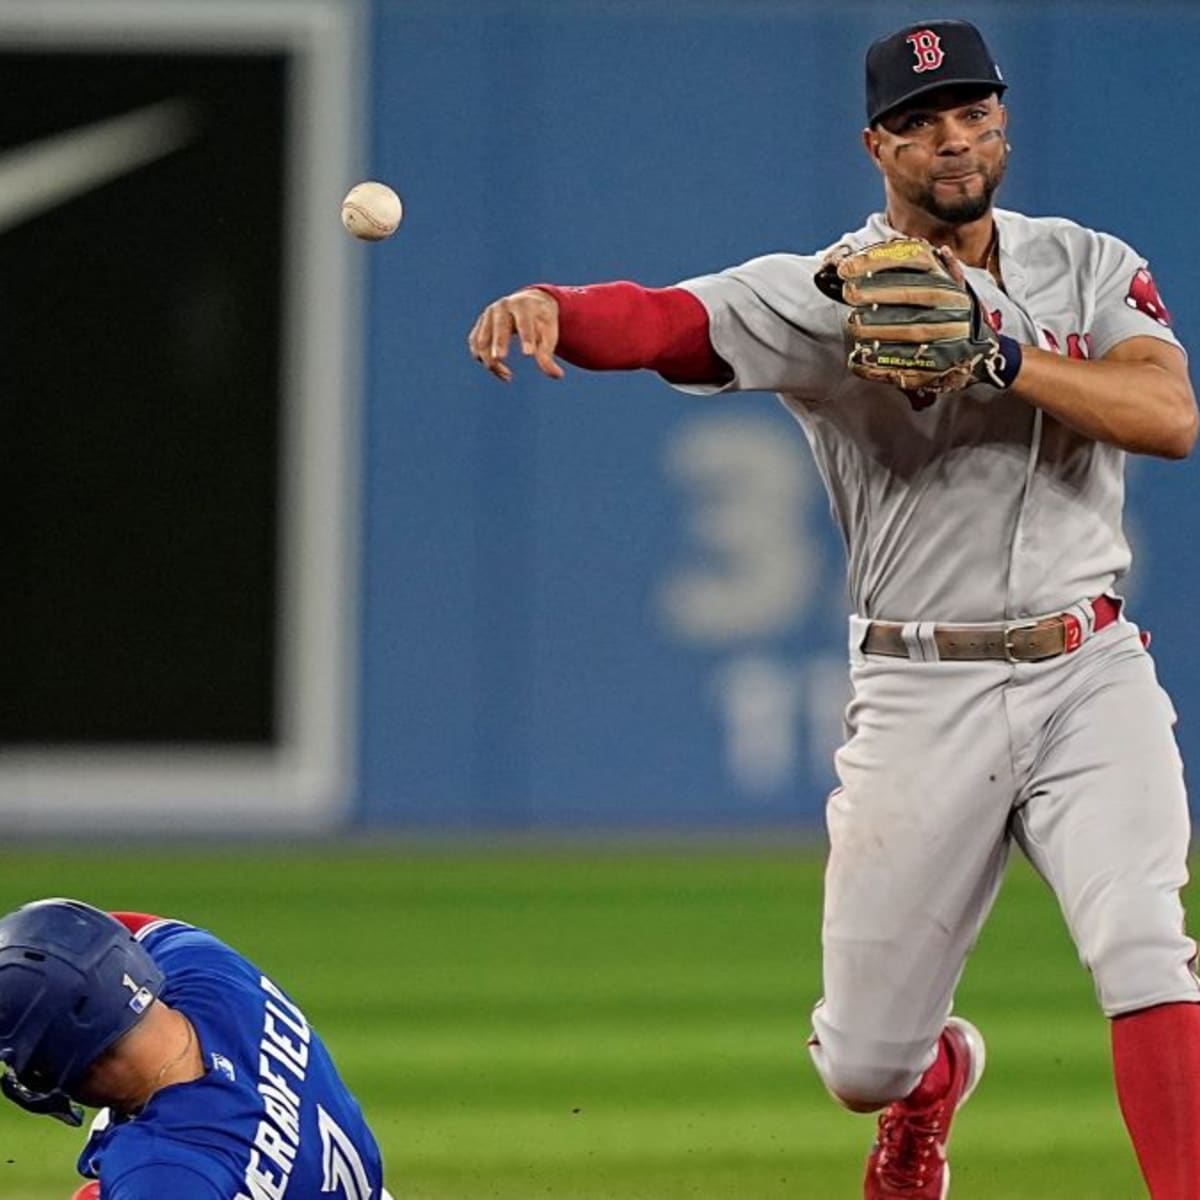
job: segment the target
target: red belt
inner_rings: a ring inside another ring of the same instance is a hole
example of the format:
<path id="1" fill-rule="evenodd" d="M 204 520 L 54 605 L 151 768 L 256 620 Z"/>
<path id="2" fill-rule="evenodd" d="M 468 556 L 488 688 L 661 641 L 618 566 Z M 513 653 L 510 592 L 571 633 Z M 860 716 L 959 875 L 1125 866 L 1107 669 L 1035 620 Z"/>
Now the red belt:
<path id="1" fill-rule="evenodd" d="M 1085 629 L 1078 616 L 1069 611 L 1035 620 L 973 625 L 936 624 L 932 626 L 932 638 L 939 660 L 998 660 L 1012 662 L 1037 662 L 1076 651 L 1084 641 Z M 861 645 L 863 653 L 906 658 L 911 657 L 909 643 L 904 634 L 914 626 L 895 622 L 871 621 Z M 1103 595 L 1092 601 L 1093 619 L 1092 633 L 1098 632 L 1118 619 L 1121 608 L 1120 602 Z"/>

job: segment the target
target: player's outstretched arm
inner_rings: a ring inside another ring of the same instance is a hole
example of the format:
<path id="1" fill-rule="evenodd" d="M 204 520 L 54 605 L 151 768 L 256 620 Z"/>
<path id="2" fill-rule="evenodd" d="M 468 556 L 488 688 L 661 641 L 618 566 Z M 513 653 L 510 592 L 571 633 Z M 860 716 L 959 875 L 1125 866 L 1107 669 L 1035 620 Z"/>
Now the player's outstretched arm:
<path id="1" fill-rule="evenodd" d="M 682 287 L 649 288 L 627 280 L 570 287 L 541 283 L 499 299 L 482 312 L 467 340 L 472 355 L 496 376 L 508 382 L 513 373 L 504 360 L 513 334 L 520 335 L 523 353 L 534 357 L 542 371 L 555 379 L 565 374 L 553 356 L 588 370 L 605 371 L 651 369 L 675 384 L 724 385 L 732 380 L 733 372 L 712 346 L 707 308 L 694 294 Z"/>
<path id="2" fill-rule="evenodd" d="M 515 292 L 488 305 L 479 316 L 468 337 L 468 346 L 472 356 L 494 375 L 505 382 L 511 381 L 514 372 L 505 361 L 514 334 L 520 338 L 522 354 L 533 358 L 540 370 L 550 378 L 560 379 L 566 373 L 553 357 L 559 338 L 559 306 L 557 300 L 547 292 L 533 287 Z"/>

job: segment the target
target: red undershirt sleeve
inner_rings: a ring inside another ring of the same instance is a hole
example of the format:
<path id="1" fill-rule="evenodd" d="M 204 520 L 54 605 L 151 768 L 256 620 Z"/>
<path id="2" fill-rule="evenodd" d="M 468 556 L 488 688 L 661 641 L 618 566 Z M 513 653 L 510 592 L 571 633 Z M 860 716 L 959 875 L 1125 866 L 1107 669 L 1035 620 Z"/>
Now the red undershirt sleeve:
<path id="1" fill-rule="evenodd" d="M 128 912 L 112 912 L 111 915 L 129 930 L 129 932 L 136 935 L 140 930 L 146 926 L 162 919 L 160 917 L 144 914 Z"/>
<path id="2" fill-rule="evenodd" d="M 711 346 L 708 313 L 699 298 L 680 287 L 651 289 L 626 280 L 578 287 L 567 287 L 540 283 L 531 285 L 552 295 L 559 304 L 559 339 L 555 353 L 571 364 L 591 370 L 625 370 L 642 368 L 656 371 L 671 382 L 691 384 L 722 384 L 732 379 L 732 371 Z"/>

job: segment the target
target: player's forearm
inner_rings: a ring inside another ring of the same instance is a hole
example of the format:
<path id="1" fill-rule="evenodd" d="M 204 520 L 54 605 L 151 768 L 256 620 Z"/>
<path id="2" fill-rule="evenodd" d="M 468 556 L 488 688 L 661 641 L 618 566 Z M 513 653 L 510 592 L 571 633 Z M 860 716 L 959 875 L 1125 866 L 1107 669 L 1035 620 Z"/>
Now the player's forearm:
<path id="1" fill-rule="evenodd" d="M 1197 431 L 1196 402 L 1186 381 L 1156 363 L 1145 361 L 1075 360 L 1027 346 L 1023 348 L 1022 365 L 1012 390 L 1015 395 L 1047 412 L 1078 433 L 1131 452 L 1176 459 L 1188 456 L 1195 442 Z"/>
<path id="2" fill-rule="evenodd" d="M 717 383 L 729 378 L 731 372 L 710 344 L 708 314 L 700 300 L 683 288 L 647 288 L 625 280 L 582 287 L 566 287 L 544 284 L 534 285 L 558 301 L 559 338 L 556 353 L 570 364 L 593 370 L 626 370 L 643 368 L 653 370 L 678 383 Z"/>

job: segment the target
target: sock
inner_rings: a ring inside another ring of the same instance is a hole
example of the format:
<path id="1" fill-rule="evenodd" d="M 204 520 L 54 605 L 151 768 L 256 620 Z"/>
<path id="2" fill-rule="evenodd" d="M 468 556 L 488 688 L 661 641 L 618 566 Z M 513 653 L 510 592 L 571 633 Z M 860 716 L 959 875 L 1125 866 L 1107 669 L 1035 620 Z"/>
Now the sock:
<path id="1" fill-rule="evenodd" d="M 1195 1150 L 1200 1143 L 1200 1003 L 1170 1003 L 1117 1017 L 1111 1022 L 1115 1080 L 1119 1104 L 1143 1174 L 1153 1200 L 1200 1200 L 1200 1161 Z"/>
<path id="2" fill-rule="evenodd" d="M 939 1037 L 937 1055 L 933 1064 L 928 1068 L 915 1088 L 903 1101 L 905 1106 L 918 1109 L 926 1107 L 944 1096 L 950 1084 L 952 1076 L 952 1067 L 945 1037 Z"/>

